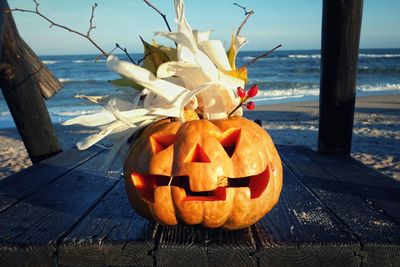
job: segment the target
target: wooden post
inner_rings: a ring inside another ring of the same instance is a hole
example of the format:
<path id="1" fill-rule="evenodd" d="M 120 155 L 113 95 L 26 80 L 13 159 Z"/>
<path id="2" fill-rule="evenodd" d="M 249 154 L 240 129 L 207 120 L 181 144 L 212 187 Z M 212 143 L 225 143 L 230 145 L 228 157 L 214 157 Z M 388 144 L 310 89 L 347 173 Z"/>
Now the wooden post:
<path id="1" fill-rule="evenodd" d="M 319 153 L 340 154 L 350 154 L 354 113 L 357 67 L 363 4 L 363 0 L 350 0 L 346 1 L 332 0 L 323 0 L 323 7 L 321 57 L 320 102 L 320 109 L 318 148 Z"/>
<path id="2" fill-rule="evenodd" d="M 0 84 L 3 94 L 25 146 L 33 163 L 36 163 L 61 151 L 59 144 L 40 90 L 41 87 L 55 88 L 58 83 L 53 81 L 55 79 L 40 61 L 33 52 L 20 37 L 11 13 L 3 11 L 9 8 L 6 0 L 0 0 L 1 10 L 0 25 L 2 38 L 0 43 L 1 51 Z"/>

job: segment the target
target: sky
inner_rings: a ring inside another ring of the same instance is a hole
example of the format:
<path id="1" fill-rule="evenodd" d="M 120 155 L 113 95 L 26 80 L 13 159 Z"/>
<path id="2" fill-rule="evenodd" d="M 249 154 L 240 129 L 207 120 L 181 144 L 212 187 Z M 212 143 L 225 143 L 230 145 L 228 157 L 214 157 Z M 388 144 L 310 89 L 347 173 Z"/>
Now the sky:
<path id="1" fill-rule="evenodd" d="M 244 19 L 244 11 L 233 4 L 235 2 L 255 12 L 240 33 L 250 40 L 243 50 L 268 50 L 279 44 L 283 45 L 282 50 L 309 49 L 319 49 L 320 45 L 322 14 L 322 0 L 186 0 L 186 18 L 193 29 L 206 30 L 213 30 L 212 39 L 221 39 L 227 48 L 230 43 L 231 36 Z M 143 51 L 139 35 L 149 42 L 154 39 L 161 44 L 174 45 L 160 37 L 154 37 L 154 31 L 166 31 L 166 27 L 160 15 L 140 0 L 38 0 L 41 12 L 56 22 L 84 33 L 88 32 L 91 7 L 95 1 L 98 5 L 95 11 L 94 24 L 96 28 L 92 30 L 91 37 L 102 48 L 107 51 L 111 50 L 116 42 L 127 48 L 129 52 L 138 53 Z M 99 51 L 85 39 L 55 27 L 49 28 L 49 23 L 34 14 L 14 12 L 14 16 L 20 35 L 38 55 L 65 54 L 95 54 Z M 398 16 L 400 9 L 400 0 L 364 0 L 364 7 L 360 48 L 400 48 L 400 20 Z M 172 28 L 176 29 L 173 0 L 149 0 L 165 14 Z M 35 3 L 31 0 L 8 0 L 11 8 L 35 9 Z"/>

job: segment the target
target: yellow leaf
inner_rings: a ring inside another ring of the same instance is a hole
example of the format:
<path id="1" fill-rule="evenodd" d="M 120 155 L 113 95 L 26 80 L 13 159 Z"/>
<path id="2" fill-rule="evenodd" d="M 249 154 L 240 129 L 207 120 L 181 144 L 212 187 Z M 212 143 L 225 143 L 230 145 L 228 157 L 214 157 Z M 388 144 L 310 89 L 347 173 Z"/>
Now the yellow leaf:
<path id="1" fill-rule="evenodd" d="M 247 83 L 248 79 L 247 74 L 247 69 L 246 67 L 242 67 L 237 69 L 232 69 L 231 71 L 227 71 L 225 70 L 222 72 L 233 77 L 240 79 L 244 81 L 244 83 Z"/>
<path id="2" fill-rule="evenodd" d="M 234 70 L 236 69 L 235 61 L 236 59 L 237 49 L 235 45 L 235 34 L 232 35 L 231 46 L 227 53 L 229 63 L 233 71 Z M 246 80 L 247 78 L 247 73 L 246 75 Z"/>

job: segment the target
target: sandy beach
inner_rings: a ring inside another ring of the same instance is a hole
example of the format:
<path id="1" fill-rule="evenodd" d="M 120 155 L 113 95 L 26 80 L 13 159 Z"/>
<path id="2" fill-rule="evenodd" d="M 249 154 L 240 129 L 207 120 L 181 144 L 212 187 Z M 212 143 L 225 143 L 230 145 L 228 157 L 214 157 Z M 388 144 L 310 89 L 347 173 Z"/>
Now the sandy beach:
<path id="1" fill-rule="evenodd" d="M 352 156 L 367 165 L 395 179 L 400 181 L 400 95 L 386 95 L 384 96 L 370 96 L 357 98 L 353 133 Z M 317 149 L 318 127 L 318 102 L 297 102 L 293 103 L 280 104 L 265 106 L 258 106 L 255 111 L 244 113 L 247 118 L 261 120 L 265 129 L 269 132 L 276 144 L 299 145 L 304 145 Z M 11 128 L 7 129 L 0 129 L 0 179 L 24 169 L 32 164 L 16 129 Z M 94 130 L 68 126 L 55 125 L 58 138 L 63 149 L 70 149 L 76 141 L 94 132 Z"/>

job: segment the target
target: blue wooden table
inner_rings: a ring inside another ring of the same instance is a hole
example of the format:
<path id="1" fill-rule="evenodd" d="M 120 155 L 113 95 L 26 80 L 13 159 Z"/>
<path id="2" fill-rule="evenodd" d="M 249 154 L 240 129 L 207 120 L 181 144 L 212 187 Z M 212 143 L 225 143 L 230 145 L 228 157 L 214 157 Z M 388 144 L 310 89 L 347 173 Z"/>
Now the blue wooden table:
<path id="1" fill-rule="evenodd" d="M 255 225 L 245 229 L 229 232 L 216 229 L 208 229 L 198 226 L 186 226 L 166 227 L 142 218 L 133 211 L 128 202 L 120 173 L 105 174 L 102 164 L 107 156 L 105 150 L 93 149 L 81 152 L 69 150 L 0 181 L 0 266 L 307 266 L 400 266 L 400 183 L 393 180 L 365 166 L 348 156 L 322 156 L 306 147 L 278 146 L 284 167 L 284 186 L 278 205 Z"/>

